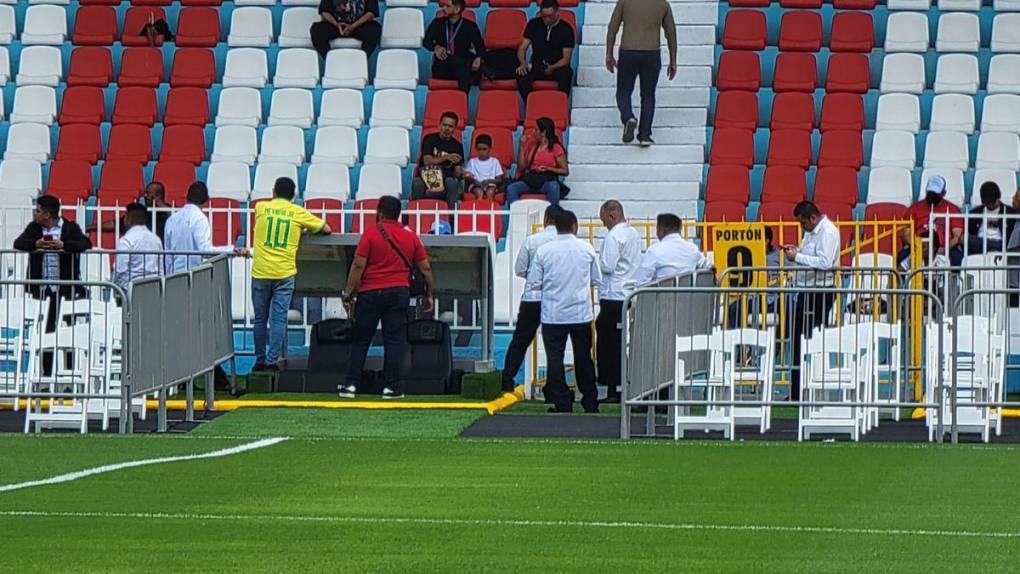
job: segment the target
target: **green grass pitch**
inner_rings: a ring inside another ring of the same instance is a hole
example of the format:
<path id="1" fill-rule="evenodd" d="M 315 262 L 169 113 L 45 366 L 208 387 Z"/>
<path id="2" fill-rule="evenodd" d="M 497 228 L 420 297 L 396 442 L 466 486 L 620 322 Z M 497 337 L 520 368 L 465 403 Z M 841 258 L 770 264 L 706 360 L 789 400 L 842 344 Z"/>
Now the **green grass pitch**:
<path id="1" fill-rule="evenodd" d="M 114 463 L 209 452 L 267 437 L 289 436 L 286 442 L 229 456 L 128 468 L 62 483 L 0 492 L 0 572 L 612 572 L 1016 572 L 1020 558 L 1020 520 L 1015 509 L 1020 490 L 1020 448 L 1005 446 L 779 443 L 474 440 L 456 438 L 479 414 L 471 412 L 254 409 L 231 412 L 185 436 L 0 435 L 0 487 Z"/>

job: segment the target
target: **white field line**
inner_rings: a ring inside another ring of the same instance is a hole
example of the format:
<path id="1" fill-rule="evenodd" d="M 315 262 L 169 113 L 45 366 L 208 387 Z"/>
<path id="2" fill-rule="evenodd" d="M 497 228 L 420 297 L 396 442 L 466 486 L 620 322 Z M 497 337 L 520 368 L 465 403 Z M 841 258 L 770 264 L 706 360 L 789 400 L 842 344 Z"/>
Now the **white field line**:
<path id="1" fill-rule="evenodd" d="M 499 519 L 472 519 L 409 517 L 375 517 L 255 514 L 251 515 L 223 514 L 98 512 L 73 512 L 13 510 L 0 512 L 0 517 L 83 518 L 198 521 L 247 521 L 313 523 L 450 526 L 532 527 L 569 527 L 631 530 L 636 529 L 678 531 L 704 531 L 785 533 L 804 534 L 868 535 L 879 536 L 899 535 L 923 537 L 1015 539 L 1020 538 L 1020 532 L 906 529 L 858 528 L 768 525 L 740 525 L 614 521 L 566 521 Z"/>
<path id="2" fill-rule="evenodd" d="M 59 475 L 44 479 L 4 485 L 0 485 L 0 493 L 7 492 L 33 487 L 64 483 L 95 475 L 131 468 L 159 464 L 223 457 L 270 446 L 289 439 L 285 437 L 274 437 L 205 453 L 175 456 L 123 462 L 101 466 Z"/>

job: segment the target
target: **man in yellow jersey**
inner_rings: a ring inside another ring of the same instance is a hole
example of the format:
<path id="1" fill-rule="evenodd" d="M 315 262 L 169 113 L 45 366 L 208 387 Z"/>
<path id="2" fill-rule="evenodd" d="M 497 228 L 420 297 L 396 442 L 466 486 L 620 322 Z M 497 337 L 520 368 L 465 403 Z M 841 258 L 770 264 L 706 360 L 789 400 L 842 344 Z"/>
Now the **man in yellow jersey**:
<path id="1" fill-rule="evenodd" d="M 332 232 L 327 223 L 292 202 L 295 196 L 295 182 L 289 178 L 283 177 L 275 180 L 272 201 L 259 203 L 255 208 L 255 226 L 253 246 L 252 297 L 254 312 L 253 330 L 256 361 L 253 371 L 279 371 L 277 364 L 286 333 L 287 314 L 293 294 L 297 270 L 295 261 L 302 233 L 328 234 Z M 269 344 L 267 350 L 267 322 L 269 326 Z"/>

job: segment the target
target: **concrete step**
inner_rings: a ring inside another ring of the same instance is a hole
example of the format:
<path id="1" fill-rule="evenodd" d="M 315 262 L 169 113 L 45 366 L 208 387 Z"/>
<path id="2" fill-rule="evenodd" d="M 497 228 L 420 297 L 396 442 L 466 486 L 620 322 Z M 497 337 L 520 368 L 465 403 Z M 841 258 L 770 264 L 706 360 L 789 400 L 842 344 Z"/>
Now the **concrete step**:
<path id="1" fill-rule="evenodd" d="M 705 127 L 707 120 L 707 108 L 656 108 L 653 126 L 688 127 Z M 620 127 L 620 119 L 619 112 L 614 108 L 576 108 L 571 111 L 571 125 L 578 127 Z M 635 115 L 639 117 L 640 113 L 639 108 L 634 108 Z"/>
<path id="2" fill-rule="evenodd" d="M 714 46 L 687 46 L 682 49 L 678 49 L 678 66 L 712 66 L 714 62 Z M 579 66 L 605 66 L 605 46 L 598 46 L 582 45 L 580 49 Z M 660 48 L 663 67 L 668 64 L 668 48 L 664 46 Z"/>
<path id="3" fill-rule="evenodd" d="M 579 182 L 569 184 L 572 191 L 568 197 L 572 200 L 591 200 L 596 201 L 610 199 L 617 199 L 623 201 L 642 201 L 659 198 L 664 199 L 697 201 L 699 196 L 700 184 L 696 182 L 647 182 L 628 185 L 612 182 Z M 628 166 L 633 170 L 641 170 L 646 166 Z"/>
<path id="4" fill-rule="evenodd" d="M 708 66 L 684 66 L 678 67 L 678 72 L 674 80 L 668 80 L 666 76 L 665 65 L 660 73 L 658 84 L 659 90 L 668 87 L 712 87 L 712 68 Z M 617 75 L 608 71 L 602 64 L 601 66 L 580 66 L 577 73 L 577 85 L 587 87 L 615 87 L 617 80 Z"/>
<path id="5" fill-rule="evenodd" d="M 631 169 L 626 166 L 612 165 L 570 164 L 570 174 L 565 180 L 572 185 L 578 182 L 616 182 L 620 183 L 655 182 L 701 182 L 703 170 L 703 163 L 692 164 L 672 164 L 655 166 L 655 169 Z"/>
<path id="6" fill-rule="evenodd" d="M 705 87 L 693 88 L 681 88 L 665 86 L 656 90 L 656 109 L 672 108 L 688 108 L 707 107 L 710 102 L 710 88 Z M 575 87 L 572 92 L 572 108 L 616 108 L 615 93 L 615 87 L 602 88 L 580 87 Z M 637 85 L 632 95 L 632 103 L 636 108 L 640 102 L 640 95 Z"/>
<path id="7" fill-rule="evenodd" d="M 622 127 L 618 126 L 614 127 L 585 127 L 575 126 L 570 129 L 570 145 L 601 144 L 622 144 Z M 689 144 L 706 145 L 706 129 L 702 127 L 684 127 L 678 128 L 665 127 L 654 129 L 653 138 L 658 145 Z"/>
<path id="8" fill-rule="evenodd" d="M 676 25 L 676 33 L 678 46 L 704 45 L 714 46 L 716 42 L 716 28 L 715 23 L 700 25 L 693 25 L 686 22 Z M 605 46 L 608 27 L 606 23 L 598 24 L 588 23 L 587 18 L 582 28 L 582 36 L 584 40 L 584 45 L 593 45 Z M 660 45 L 666 46 L 665 34 L 660 29 Z M 622 38 L 622 32 L 617 33 L 617 47 Z"/>
<path id="9" fill-rule="evenodd" d="M 704 150 L 702 145 L 657 145 L 645 148 L 635 145 L 621 145 L 570 145 L 568 155 L 571 165 L 580 164 L 604 164 L 608 165 L 631 164 L 661 164 L 698 163 L 704 161 Z"/>
<path id="10" fill-rule="evenodd" d="M 696 2 L 671 3 L 674 21 L 688 25 L 717 25 L 719 15 L 718 2 Z M 608 24 L 611 18 L 615 5 L 603 3 L 596 3 L 585 7 L 585 13 L 584 22 L 591 25 Z"/>
<path id="11" fill-rule="evenodd" d="M 684 219 L 696 219 L 698 202 L 693 200 L 662 199 L 664 200 L 624 201 L 625 214 L 630 221 L 648 220 L 653 221 L 661 213 L 673 213 Z M 597 219 L 600 207 L 605 198 L 599 200 L 573 199 L 573 192 L 569 198 L 564 200 L 560 204 L 564 209 L 573 210 L 579 219 Z"/>

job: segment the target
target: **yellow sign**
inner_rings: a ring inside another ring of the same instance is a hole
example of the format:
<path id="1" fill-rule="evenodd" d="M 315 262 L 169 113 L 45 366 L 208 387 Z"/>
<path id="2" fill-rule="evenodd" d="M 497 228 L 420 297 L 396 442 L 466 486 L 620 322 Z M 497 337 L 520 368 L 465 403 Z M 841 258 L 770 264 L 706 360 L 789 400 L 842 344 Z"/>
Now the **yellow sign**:
<path id="1" fill-rule="evenodd" d="M 713 225 L 711 229 L 714 266 L 721 280 L 725 269 L 740 267 L 764 267 L 766 262 L 765 227 L 762 223 L 734 223 Z M 727 274 L 725 286 L 732 287 L 765 287 L 767 281 L 766 272 L 732 272 Z"/>

